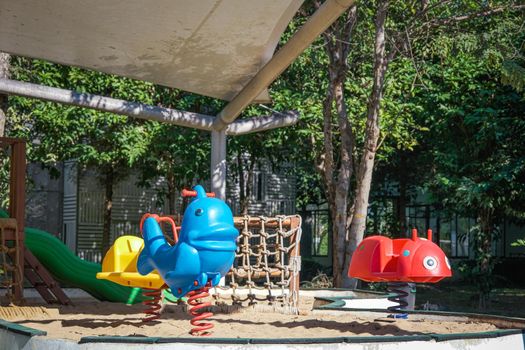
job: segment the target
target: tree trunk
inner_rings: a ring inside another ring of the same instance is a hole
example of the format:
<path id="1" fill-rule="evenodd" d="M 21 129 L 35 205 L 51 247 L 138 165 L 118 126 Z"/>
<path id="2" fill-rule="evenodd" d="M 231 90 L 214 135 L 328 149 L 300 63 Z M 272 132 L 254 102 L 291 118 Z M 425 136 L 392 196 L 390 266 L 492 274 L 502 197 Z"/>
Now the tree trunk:
<path id="1" fill-rule="evenodd" d="M 338 118 L 338 124 L 341 134 L 340 161 L 334 197 L 335 201 L 335 212 L 333 217 L 333 229 L 337 232 L 336 251 L 338 267 L 335 274 L 333 283 L 335 287 L 341 287 L 344 279 L 343 273 L 345 269 L 344 265 L 345 261 L 345 257 L 349 212 L 348 208 L 350 185 L 350 180 L 352 175 L 353 163 L 352 154 L 354 143 L 352 130 L 348 118 L 346 105 L 344 99 L 344 79 L 339 78 L 334 87 L 334 94 Z"/>
<path id="2" fill-rule="evenodd" d="M 255 163 L 255 155 L 250 155 L 247 172 L 246 182 L 244 177 L 245 173 L 244 166 L 245 162 L 242 158 L 242 154 L 240 151 L 237 156 L 238 170 L 239 181 L 240 209 L 240 215 L 248 215 L 249 206 L 251 201 L 251 196 L 253 192 L 253 179 Z"/>
<path id="3" fill-rule="evenodd" d="M 321 173 L 326 192 L 326 196 L 331 220 L 332 240 L 332 263 L 334 282 L 334 286 L 337 281 L 337 277 L 339 273 L 339 258 L 338 260 L 340 246 L 338 245 L 340 233 L 338 228 L 339 226 L 335 223 L 337 215 L 337 206 L 335 202 L 335 193 L 333 173 L 334 169 L 333 152 L 332 119 L 332 107 L 334 91 L 334 82 L 331 81 L 323 105 L 323 116 L 324 120 L 323 127 L 324 140 L 323 138 L 324 151 L 319 161 L 318 169 Z"/>
<path id="4" fill-rule="evenodd" d="M 367 118 L 365 138 L 365 145 L 358 169 L 357 180 L 356 195 L 354 201 L 354 210 L 350 227 L 344 265 L 343 282 L 342 286 L 346 288 L 355 288 L 358 280 L 349 278 L 347 274 L 352 255 L 358 245 L 362 240 L 365 232 L 369 198 L 378 140 L 380 133 L 379 123 L 380 111 L 380 105 L 383 93 L 384 81 L 388 60 L 385 56 L 385 25 L 389 2 L 387 1 L 381 1 L 378 6 L 375 23 L 376 31 L 374 55 L 374 81 L 367 109 Z"/>
<path id="5" fill-rule="evenodd" d="M 492 237 L 493 233 L 492 216 L 492 209 L 484 209 L 480 211 L 478 219 L 480 233 L 476 236 L 478 240 L 476 247 L 476 261 L 479 271 L 478 281 L 479 295 L 479 310 L 486 310 L 490 303 L 490 293 L 492 289 L 492 276 L 494 264 L 494 260 L 492 254 Z"/>
<path id="6" fill-rule="evenodd" d="M 357 13 L 355 5 L 348 12 L 346 18 L 342 18 L 334 23 L 323 35 L 325 40 L 325 49 L 330 61 L 328 69 L 329 73 L 329 84 L 323 104 L 323 151 L 318 160 L 317 169 L 322 177 L 326 192 L 326 198 L 329 206 L 332 236 L 332 248 L 333 286 L 341 287 L 348 226 L 350 181 L 353 169 L 353 160 L 352 156 L 354 144 L 352 127 L 348 118 L 344 95 L 344 88 L 348 66 L 347 60 L 350 49 L 350 44 L 352 32 L 357 19 Z M 334 147 L 335 136 L 333 130 L 333 112 L 334 102 L 337 115 L 337 125 L 340 136 L 340 144 L 337 151 Z"/>
<path id="7" fill-rule="evenodd" d="M 105 188 L 104 205 L 103 225 L 102 244 L 102 253 L 104 257 L 108 250 L 109 250 L 110 244 L 111 224 L 113 191 L 114 181 L 114 172 L 111 168 L 107 170 L 104 179 Z"/>
<path id="8" fill-rule="evenodd" d="M 242 215 L 248 215 L 249 207 L 251 201 L 251 197 L 253 192 L 254 184 L 253 178 L 254 178 L 255 157 L 254 155 L 250 155 L 250 162 L 249 164 L 247 180 L 245 186 L 245 200 L 242 204 L 242 208 L 241 209 Z"/>
<path id="9" fill-rule="evenodd" d="M 345 115 L 346 123 L 348 123 L 346 116 L 346 106 L 344 106 L 343 91 L 343 80 L 338 78 L 342 75 L 337 74 L 338 69 L 331 66 L 330 83 L 324 102 L 324 150 L 321 167 L 326 189 L 326 196 L 330 212 L 332 236 L 332 265 L 333 283 L 334 287 L 340 287 L 345 253 L 345 246 L 347 226 L 347 213 L 349 181 L 351 168 L 339 165 L 338 179 L 334 176 L 335 169 L 332 124 L 332 105 L 335 100 L 339 101 L 338 111 L 340 115 Z M 349 163 L 347 156 L 351 157 L 351 148 L 343 151 L 341 148 L 340 152 L 342 156 L 341 162 Z M 343 148 L 348 145 L 343 142 L 340 147 Z"/>
<path id="10" fill-rule="evenodd" d="M 5 136 L 5 129 L 6 119 L 8 104 L 8 96 L 4 94 L 0 94 L 0 137 Z M 5 53 L 0 53 L 0 78 L 5 79 L 10 77 L 9 71 L 10 67 L 10 55 Z"/>
<path id="11" fill-rule="evenodd" d="M 240 212 L 241 214 L 244 210 L 246 198 L 245 188 L 244 167 L 244 163 L 242 157 L 242 153 L 239 151 L 237 154 L 237 169 L 239 181 L 239 196 L 240 208 Z"/>
<path id="12" fill-rule="evenodd" d="M 177 186 L 175 182 L 175 177 L 173 173 L 174 172 L 168 171 L 167 178 L 167 185 L 168 193 L 167 191 L 168 207 L 169 215 L 175 215 L 176 213 L 176 196 Z"/>

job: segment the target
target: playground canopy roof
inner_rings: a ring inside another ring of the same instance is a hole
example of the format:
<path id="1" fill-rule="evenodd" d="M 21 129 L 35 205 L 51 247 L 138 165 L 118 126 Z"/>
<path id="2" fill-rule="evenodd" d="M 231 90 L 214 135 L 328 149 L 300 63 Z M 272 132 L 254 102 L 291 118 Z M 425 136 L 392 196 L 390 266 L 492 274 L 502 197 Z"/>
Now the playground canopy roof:
<path id="1" fill-rule="evenodd" d="M 0 50 L 11 54 L 44 59 L 63 64 L 82 67 L 150 82 L 230 101 L 253 77 L 272 56 L 282 33 L 303 2 L 299 0 L 159 0 L 149 2 L 142 0 L 48 0 L 44 1 L 24 0 L 2 0 L 0 4 Z M 268 101 L 268 93 L 266 89 L 258 96 L 257 101 Z"/>
<path id="2" fill-rule="evenodd" d="M 267 87 L 332 23 L 352 5 L 355 0 L 326 0 L 274 55 L 280 36 L 304 0 L 158 0 L 154 1 L 136 0 L 0 0 L 0 51 L 72 65 L 147 81 L 230 101 L 216 116 L 207 115 L 45 86 L 0 78 L 0 93 L 35 98 L 66 104 L 211 131 L 211 187 L 219 198 L 225 199 L 226 175 L 226 135 L 238 135 L 292 125 L 299 119 L 296 112 L 276 113 L 266 116 L 235 120 L 250 103 L 268 99 Z"/>

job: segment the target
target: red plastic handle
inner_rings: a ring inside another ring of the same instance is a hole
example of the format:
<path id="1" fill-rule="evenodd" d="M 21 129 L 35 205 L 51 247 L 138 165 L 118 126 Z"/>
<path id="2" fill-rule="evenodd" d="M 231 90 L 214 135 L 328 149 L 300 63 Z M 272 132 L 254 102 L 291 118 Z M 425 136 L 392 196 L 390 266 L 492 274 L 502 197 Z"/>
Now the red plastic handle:
<path id="1" fill-rule="evenodd" d="M 196 197 L 197 193 L 196 191 L 183 189 L 181 193 L 183 197 Z M 206 193 L 207 197 L 215 197 L 215 193 L 211 192 L 210 193 Z"/>
<path id="2" fill-rule="evenodd" d="M 175 224 L 174 220 L 170 217 L 166 216 L 160 216 L 156 214 L 145 213 L 141 219 L 140 224 L 139 223 L 141 233 L 142 233 L 143 225 L 144 221 L 149 217 L 153 217 L 159 224 L 163 222 L 166 222 L 171 225 L 173 233 L 174 242 L 177 243 L 178 239 L 178 229 L 180 229 L 180 227 L 178 228 Z"/>

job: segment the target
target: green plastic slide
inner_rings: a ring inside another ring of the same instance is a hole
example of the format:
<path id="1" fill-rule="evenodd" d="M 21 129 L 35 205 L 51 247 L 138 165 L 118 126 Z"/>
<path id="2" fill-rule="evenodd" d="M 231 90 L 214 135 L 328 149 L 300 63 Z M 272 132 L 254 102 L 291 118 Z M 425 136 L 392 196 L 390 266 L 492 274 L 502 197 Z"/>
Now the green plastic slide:
<path id="1" fill-rule="evenodd" d="M 28 228 L 24 231 L 26 236 L 25 241 L 26 246 L 50 272 L 59 281 L 72 286 L 83 289 L 94 297 L 103 301 L 122 302 L 130 304 L 140 301 L 137 297 L 141 295 L 140 290 L 134 290 L 133 288 L 121 286 L 109 281 L 96 279 L 96 274 L 101 271 L 101 266 L 102 265 L 82 260 L 70 251 L 68 247 L 55 237 L 47 232 L 32 228 Z"/>
<path id="2" fill-rule="evenodd" d="M 142 301 L 142 296 L 139 288 L 132 288 L 118 285 L 109 281 L 96 279 L 96 274 L 101 271 L 101 265 L 83 260 L 78 257 L 56 237 L 44 231 L 32 228 L 25 228 L 25 245 L 55 278 L 61 282 L 74 287 L 82 289 L 101 301 L 121 302 L 130 304 Z M 8 217 L 6 212 L 0 210 L 0 217 L 4 218 Z"/>

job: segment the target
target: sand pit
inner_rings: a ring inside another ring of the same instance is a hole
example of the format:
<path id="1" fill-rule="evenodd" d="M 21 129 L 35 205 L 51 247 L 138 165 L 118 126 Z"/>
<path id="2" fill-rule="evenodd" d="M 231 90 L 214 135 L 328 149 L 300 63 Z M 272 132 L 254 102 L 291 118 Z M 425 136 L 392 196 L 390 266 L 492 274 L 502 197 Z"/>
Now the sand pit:
<path id="1" fill-rule="evenodd" d="M 213 336 L 224 338 L 307 338 L 384 335 L 402 336 L 429 333 L 462 333 L 492 331 L 498 329 L 495 325 L 487 322 L 448 320 L 442 317 L 413 315 L 407 320 L 398 320 L 392 323 L 378 321 L 378 314 L 363 312 L 340 312 L 312 310 L 314 298 L 301 298 L 300 315 L 292 315 L 270 310 L 268 306 L 262 305 L 247 307 L 234 311 L 229 307 L 229 312 L 217 312 L 211 319 L 214 324 Z M 161 319 L 156 323 L 142 323 L 144 306 L 140 305 L 128 306 L 121 304 L 102 302 L 77 302 L 73 306 L 48 306 L 0 307 L 0 318 L 29 327 L 47 331 L 47 337 L 69 339 L 77 341 L 84 336 L 102 336 L 188 337 L 190 316 L 186 313 L 186 305 L 165 304 Z"/>

